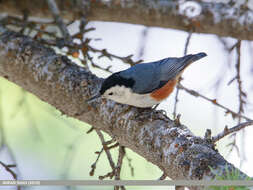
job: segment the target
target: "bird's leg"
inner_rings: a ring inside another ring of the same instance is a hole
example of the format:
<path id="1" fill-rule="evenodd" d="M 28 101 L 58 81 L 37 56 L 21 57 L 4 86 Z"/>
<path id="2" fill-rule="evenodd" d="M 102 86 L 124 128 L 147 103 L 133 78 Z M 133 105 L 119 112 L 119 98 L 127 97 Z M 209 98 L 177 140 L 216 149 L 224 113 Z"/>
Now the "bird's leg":
<path id="1" fill-rule="evenodd" d="M 148 118 L 152 119 L 150 120 L 157 119 L 163 118 L 161 117 L 168 114 L 166 112 L 165 110 L 155 110 L 155 108 L 160 104 L 155 105 L 153 108 L 141 108 L 137 109 L 139 110 L 139 115 L 135 117 L 141 119 Z M 162 116 L 160 115 L 162 114 Z"/>
<path id="2" fill-rule="evenodd" d="M 156 110 L 156 108 L 161 104 L 159 103 L 155 105 L 152 109 L 153 110 L 157 113 L 161 113 L 167 115 L 167 112 L 164 110 Z"/>
<path id="3" fill-rule="evenodd" d="M 138 119 L 142 119 L 151 118 L 152 120 L 153 113 L 153 109 L 151 108 L 138 108 L 138 115 L 135 117 Z"/>
<path id="4" fill-rule="evenodd" d="M 156 110 L 156 108 L 161 104 L 159 103 L 157 104 L 151 109 Z"/>

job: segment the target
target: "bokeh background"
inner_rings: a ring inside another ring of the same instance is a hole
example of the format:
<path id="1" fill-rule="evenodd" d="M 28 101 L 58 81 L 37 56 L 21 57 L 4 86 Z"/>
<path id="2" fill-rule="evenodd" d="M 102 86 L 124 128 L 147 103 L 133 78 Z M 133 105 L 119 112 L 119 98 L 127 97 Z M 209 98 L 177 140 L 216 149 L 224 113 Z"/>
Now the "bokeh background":
<path id="1" fill-rule="evenodd" d="M 100 158 L 94 176 L 90 176 L 91 165 L 95 162 L 97 155 L 94 153 L 102 148 L 100 141 L 95 132 L 86 135 L 91 126 L 62 114 L 51 106 L 7 80 L 0 78 L 0 138 L 2 145 L 0 151 L 0 160 L 7 164 L 17 163 L 16 171 L 19 179 L 49 179 L 90 179 L 97 180 L 99 175 L 103 175 L 110 171 L 108 160 L 104 153 Z M 98 38 L 102 40 L 93 40 L 92 45 L 97 48 L 102 49 L 106 48 L 110 52 L 122 56 L 133 54 L 136 61 L 141 59 L 145 62 L 155 61 L 163 58 L 183 56 L 186 41 L 188 33 L 176 30 L 127 24 L 104 22 L 90 22 L 87 27 L 93 27 L 97 29 L 87 34 L 89 38 Z M 227 53 L 223 43 L 214 35 L 193 33 L 187 53 L 207 52 L 208 56 L 193 64 L 184 72 L 182 84 L 189 88 L 193 89 L 206 96 L 215 100 L 237 112 L 239 104 L 237 83 L 227 84 L 236 74 L 235 66 L 236 54 L 234 50 L 231 54 Z M 230 115 L 226 115 L 223 110 L 204 100 L 180 91 L 177 112 L 181 114 L 181 123 L 189 127 L 195 135 L 203 137 L 207 128 L 212 130 L 213 135 L 222 131 L 226 125 L 230 128 L 238 123 Z M 232 139 L 227 137 L 218 142 L 217 148 L 224 157 L 250 176 L 253 176 L 253 165 L 252 138 L 253 130 L 251 126 L 237 133 L 236 140 L 240 152 L 235 147 L 231 152 L 231 146 L 228 146 Z M 127 148 L 127 157 L 131 160 L 131 164 L 134 168 L 134 175 L 132 177 L 128 159 L 125 157 L 122 172 L 122 179 L 145 179 L 156 180 L 163 174 L 158 168 Z M 247 94 L 247 101 L 244 114 L 253 119 L 253 98 L 252 94 L 253 86 L 252 76 L 253 68 L 252 56 L 253 50 L 252 42 L 242 41 L 241 54 L 242 68 L 241 72 L 243 89 Z M 130 66 L 117 60 L 110 60 L 106 58 L 99 59 L 97 54 L 93 54 L 95 62 L 105 68 L 112 65 L 111 72 L 117 72 Z M 164 109 L 171 119 L 175 100 L 175 92 L 157 108 Z M 113 187 L 26 187 L 22 189 L 38 190 L 43 189 L 88 189 L 113 189 Z M 111 73 L 91 67 L 92 72 L 101 77 L 108 77 Z M 11 175 L 0 165 L 0 179 L 12 179 Z M 168 189 L 168 187 L 127 187 L 127 189 Z M 69 27 L 69 31 L 74 33 L 79 23 L 75 23 Z M 237 40 L 230 38 L 222 38 L 229 44 L 233 45 Z M 117 153 L 116 149 L 111 151 L 116 159 Z M 15 187 L 0 187 L 0 189 L 15 189 Z"/>

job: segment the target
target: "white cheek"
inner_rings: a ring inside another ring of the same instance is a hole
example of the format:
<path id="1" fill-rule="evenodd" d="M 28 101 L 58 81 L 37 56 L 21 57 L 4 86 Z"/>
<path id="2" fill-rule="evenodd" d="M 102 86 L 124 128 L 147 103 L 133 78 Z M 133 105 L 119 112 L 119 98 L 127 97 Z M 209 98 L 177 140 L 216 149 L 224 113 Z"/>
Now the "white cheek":
<path id="1" fill-rule="evenodd" d="M 144 94 L 142 95 L 134 93 L 129 89 L 123 87 L 117 86 L 113 89 L 114 94 L 113 96 L 107 95 L 106 98 L 113 100 L 116 102 L 124 104 L 126 104 L 138 107 L 151 107 L 154 105 L 158 104 L 159 102 L 150 97 L 150 94 Z"/>

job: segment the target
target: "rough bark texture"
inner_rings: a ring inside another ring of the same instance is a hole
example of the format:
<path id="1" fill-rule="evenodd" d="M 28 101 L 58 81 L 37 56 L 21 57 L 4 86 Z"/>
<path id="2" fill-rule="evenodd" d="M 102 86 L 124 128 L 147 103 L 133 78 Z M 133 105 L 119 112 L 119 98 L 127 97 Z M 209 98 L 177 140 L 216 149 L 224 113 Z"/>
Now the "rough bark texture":
<path id="1" fill-rule="evenodd" d="M 78 0 L 74 1 L 64 0 L 57 0 L 59 6 L 62 11 L 62 16 L 67 19 L 79 18 L 81 13 L 86 15 L 86 18 L 90 20 L 124 22 L 128 23 L 171 28 L 188 31 L 192 31 L 202 33 L 216 34 L 222 36 L 229 36 L 241 39 L 242 40 L 253 40 L 252 30 L 253 28 L 253 12 L 244 5 L 234 5 L 227 3 L 206 2 L 196 1 L 187 2 L 174 0 L 111 0 L 107 1 L 97 0 Z M 0 13 L 5 12 L 11 14 L 17 14 L 21 15 L 23 10 L 28 10 L 31 16 L 45 18 L 52 17 L 47 6 L 46 1 L 36 0 L 31 1 L 29 0 L 9 0 L 7 1 L 0 1 Z"/>
<path id="2" fill-rule="evenodd" d="M 0 26 L 0 75 L 22 87 L 44 101 L 52 105 L 68 116 L 74 117 L 108 133 L 113 138 L 117 140 L 120 144 L 132 150 L 157 166 L 168 175 L 171 179 L 209 179 L 214 177 L 207 166 L 210 166 L 217 171 L 223 172 L 226 165 L 231 169 L 235 167 L 226 161 L 213 147 L 207 140 L 194 136 L 188 128 L 178 123 L 171 120 L 160 113 L 153 113 L 153 119 L 148 118 L 140 118 L 141 110 L 136 108 L 125 105 L 118 104 L 112 101 L 99 99 L 91 106 L 86 103 L 85 100 L 95 94 L 103 81 L 95 76 L 86 69 L 78 66 L 68 60 L 68 58 L 60 55 L 56 55 L 52 49 L 45 47 L 32 39 L 10 31 L 3 32 Z"/>

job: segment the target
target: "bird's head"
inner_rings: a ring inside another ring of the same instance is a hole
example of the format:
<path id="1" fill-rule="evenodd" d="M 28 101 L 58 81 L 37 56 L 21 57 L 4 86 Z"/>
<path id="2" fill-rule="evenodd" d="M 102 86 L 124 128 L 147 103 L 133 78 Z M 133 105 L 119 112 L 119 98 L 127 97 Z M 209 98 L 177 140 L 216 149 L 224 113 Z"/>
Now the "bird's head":
<path id="1" fill-rule="evenodd" d="M 121 98 L 124 97 L 125 90 L 133 87 L 134 83 L 135 83 L 133 79 L 127 79 L 121 76 L 120 73 L 121 72 L 118 72 L 111 75 L 107 78 L 104 80 L 98 93 L 98 94 L 88 100 L 88 102 L 89 102 L 101 97 L 113 100 L 116 100 Z"/>

